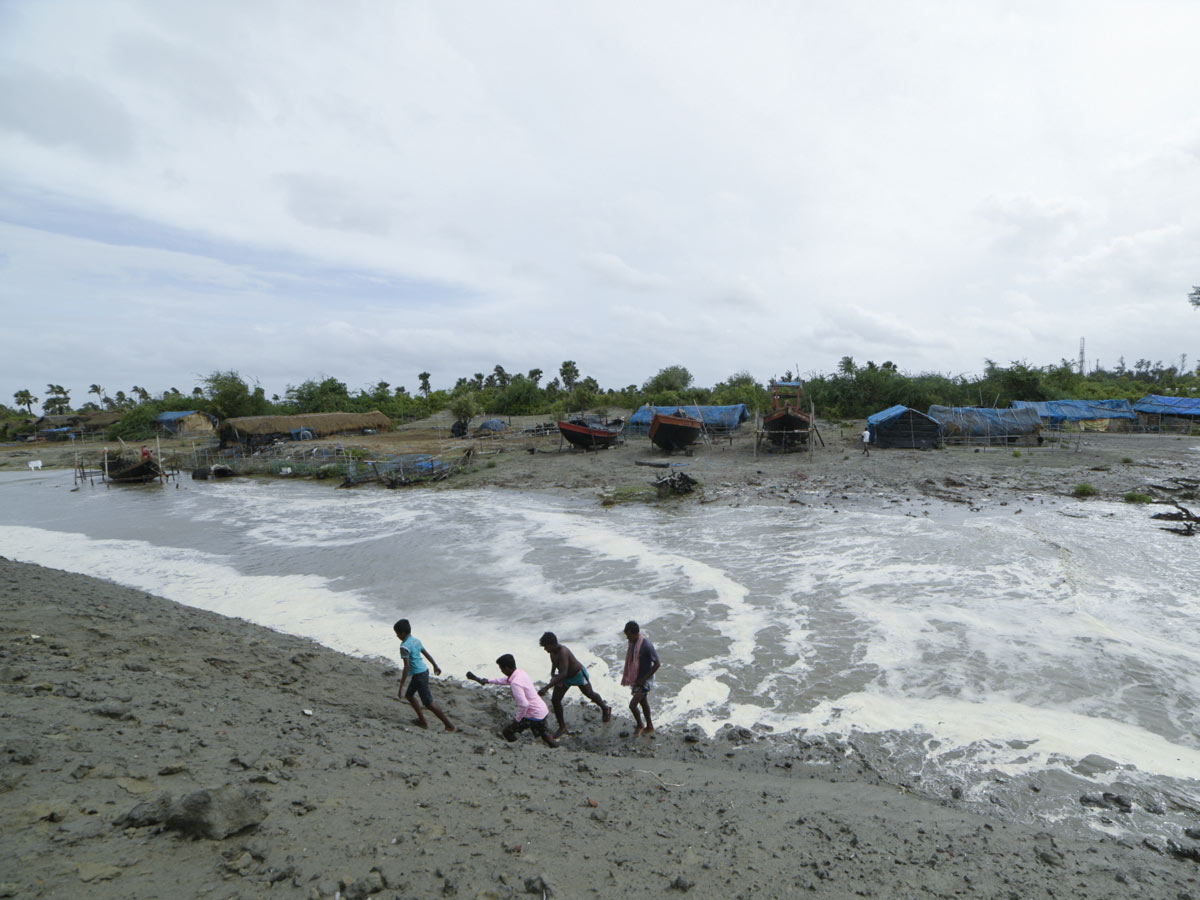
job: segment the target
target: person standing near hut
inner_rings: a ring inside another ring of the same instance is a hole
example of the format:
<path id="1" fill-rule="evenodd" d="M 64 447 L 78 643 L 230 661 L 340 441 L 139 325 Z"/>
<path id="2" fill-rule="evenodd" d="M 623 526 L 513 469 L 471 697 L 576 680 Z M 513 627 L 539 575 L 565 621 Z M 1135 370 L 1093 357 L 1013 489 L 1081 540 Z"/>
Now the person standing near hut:
<path id="1" fill-rule="evenodd" d="M 622 631 L 628 643 L 621 684 L 631 687 L 632 698 L 629 707 L 637 724 L 634 734 L 635 738 L 654 732 L 648 697 L 654 686 L 654 676 L 660 667 L 659 657 L 653 645 L 641 632 L 637 621 L 629 620 Z"/>
<path id="2" fill-rule="evenodd" d="M 869 446 L 871 439 L 869 425 L 865 426 L 861 436 L 863 455 L 865 456 L 869 456 Z"/>

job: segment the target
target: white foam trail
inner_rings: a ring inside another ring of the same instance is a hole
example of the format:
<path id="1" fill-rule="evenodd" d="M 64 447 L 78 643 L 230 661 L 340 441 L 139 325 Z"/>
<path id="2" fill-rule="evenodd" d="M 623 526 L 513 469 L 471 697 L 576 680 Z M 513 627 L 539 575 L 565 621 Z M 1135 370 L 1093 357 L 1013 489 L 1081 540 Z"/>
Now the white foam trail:
<path id="1" fill-rule="evenodd" d="M 945 757 L 962 750 L 971 750 L 974 761 L 1013 776 L 1043 769 L 1057 756 L 1078 760 L 1095 753 L 1121 764 L 1171 777 L 1192 780 L 1200 773 L 1200 750 L 1180 745 L 1144 729 L 1108 718 L 1078 715 L 1068 710 L 1040 708 L 993 697 L 984 702 L 969 702 L 945 698 L 924 699 L 860 693 L 821 703 L 809 713 L 792 719 L 793 725 L 818 733 L 885 732 L 921 732 L 941 743 L 937 754 Z M 1007 741 L 1032 742 L 1033 746 L 1014 750 Z M 983 744 L 980 735 L 990 736 Z"/>
<path id="2" fill-rule="evenodd" d="M 166 548 L 139 541 L 93 539 L 80 535 L 19 526 L 0 526 L 0 548 L 13 559 L 99 578 L 161 596 L 185 605 L 244 620 L 290 634 L 308 638 L 338 651 L 364 657 L 398 658 L 397 642 L 391 630 L 391 622 L 380 619 L 372 604 L 358 592 L 336 590 L 332 580 L 312 575 L 244 575 L 217 556 L 193 550 Z M 494 657 L 469 619 L 442 613 L 434 620 L 414 624 L 437 654 L 438 662 L 447 673 L 461 677 L 469 666 Z"/>

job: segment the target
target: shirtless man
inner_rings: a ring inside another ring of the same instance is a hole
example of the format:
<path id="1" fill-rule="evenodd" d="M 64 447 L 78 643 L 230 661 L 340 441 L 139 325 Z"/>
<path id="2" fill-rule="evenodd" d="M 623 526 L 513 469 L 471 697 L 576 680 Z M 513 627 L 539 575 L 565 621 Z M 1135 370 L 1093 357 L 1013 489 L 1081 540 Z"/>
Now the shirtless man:
<path id="1" fill-rule="evenodd" d="M 554 736 L 556 740 L 567 733 L 563 711 L 562 700 L 571 686 L 578 686 L 582 693 L 601 709 L 603 722 L 610 722 L 612 710 L 591 686 L 587 670 L 567 647 L 561 645 L 553 632 L 545 632 L 540 639 L 540 644 L 550 656 L 551 662 L 550 681 L 538 691 L 539 696 L 544 696 L 547 691 L 553 689 L 551 700 L 558 727 Z"/>

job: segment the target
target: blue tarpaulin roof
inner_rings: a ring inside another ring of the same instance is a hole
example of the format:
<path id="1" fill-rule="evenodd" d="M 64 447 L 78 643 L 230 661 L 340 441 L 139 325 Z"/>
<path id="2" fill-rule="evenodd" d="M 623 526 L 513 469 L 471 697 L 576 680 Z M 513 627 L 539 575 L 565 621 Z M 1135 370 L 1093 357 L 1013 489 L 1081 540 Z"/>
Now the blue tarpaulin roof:
<path id="1" fill-rule="evenodd" d="M 1012 401 L 1012 409 L 1033 409 L 1041 418 L 1053 423 L 1070 422 L 1117 418 L 1124 419 L 1136 419 L 1136 414 L 1128 401 L 1124 399 L 1107 400 Z"/>
<path id="2" fill-rule="evenodd" d="M 503 431 L 508 427 L 506 422 L 500 419 L 489 419 L 477 426 L 475 432 L 486 431 Z"/>
<path id="3" fill-rule="evenodd" d="M 898 418 L 906 412 L 908 408 L 903 405 L 897 405 L 869 416 L 867 421 L 869 425 L 882 425 L 895 419 Z"/>
<path id="4" fill-rule="evenodd" d="M 985 437 L 1026 435 L 1035 433 L 1041 426 L 1041 419 L 1033 409 L 1003 409 L 976 407 L 950 407 L 934 405 L 929 408 L 928 415 L 942 426 L 943 433 L 948 435 L 957 434 Z"/>
<path id="5" fill-rule="evenodd" d="M 1171 397 L 1159 395 L 1148 395 L 1133 405 L 1133 409 L 1141 413 L 1182 416 L 1200 416 L 1200 398 L 1184 397 Z"/>
<path id="6" fill-rule="evenodd" d="M 172 422 L 185 417 L 196 414 L 197 410 L 191 410 L 187 411 L 169 411 L 158 414 L 157 419 L 159 422 L 166 423 Z"/>
<path id="7" fill-rule="evenodd" d="M 627 431 L 648 432 L 654 414 L 674 415 L 680 412 L 691 417 L 700 419 L 707 428 L 719 430 L 735 430 L 743 422 L 750 418 L 749 412 L 745 404 L 718 406 L 689 404 L 665 407 L 654 407 L 647 404 L 636 411 L 630 418 L 626 427 Z"/>

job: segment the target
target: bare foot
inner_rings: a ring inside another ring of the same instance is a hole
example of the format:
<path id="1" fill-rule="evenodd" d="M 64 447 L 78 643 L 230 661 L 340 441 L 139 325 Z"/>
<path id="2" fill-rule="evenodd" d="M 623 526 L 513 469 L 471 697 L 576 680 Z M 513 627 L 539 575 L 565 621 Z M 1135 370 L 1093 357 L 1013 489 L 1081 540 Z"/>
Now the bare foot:
<path id="1" fill-rule="evenodd" d="M 602 716 L 602 722 L 607 723 L 611 721 L 612 711 L 612 707 L 608 706 L 604 706 Z"/>
<path id="2" fill-rule="evenodd" d="M 456 732 L 458 729 L 454 725 L 450 724 L 445 726 L 445 730 L 448 732 Z"/>
<path id="3" fill-rule="evenodd" d="M 552 735 L 552 739 L 555 740 L 561 739 L 568 732 L 567 726 L 563 725 Z"/>
<path id="4" fill-rule="evenodd" d="M 643 734 L 650 734 L 654 733 L 655 729 L 653 725 L 648 725 L 640 732 Z"/>
<path id="5" fill-rule="evenodd" d="M 633 733 L 633 738 L 637 738 L 641 736 L 645 733 L 645 726 L 641 726 L 639 725 Z"/>
<path id="6" fill-rule="evenodd" d="M 427 729 L 428 725 L 427 721 L 420 719 L 412 719 L 412 724 L 422 728 Z"/>

